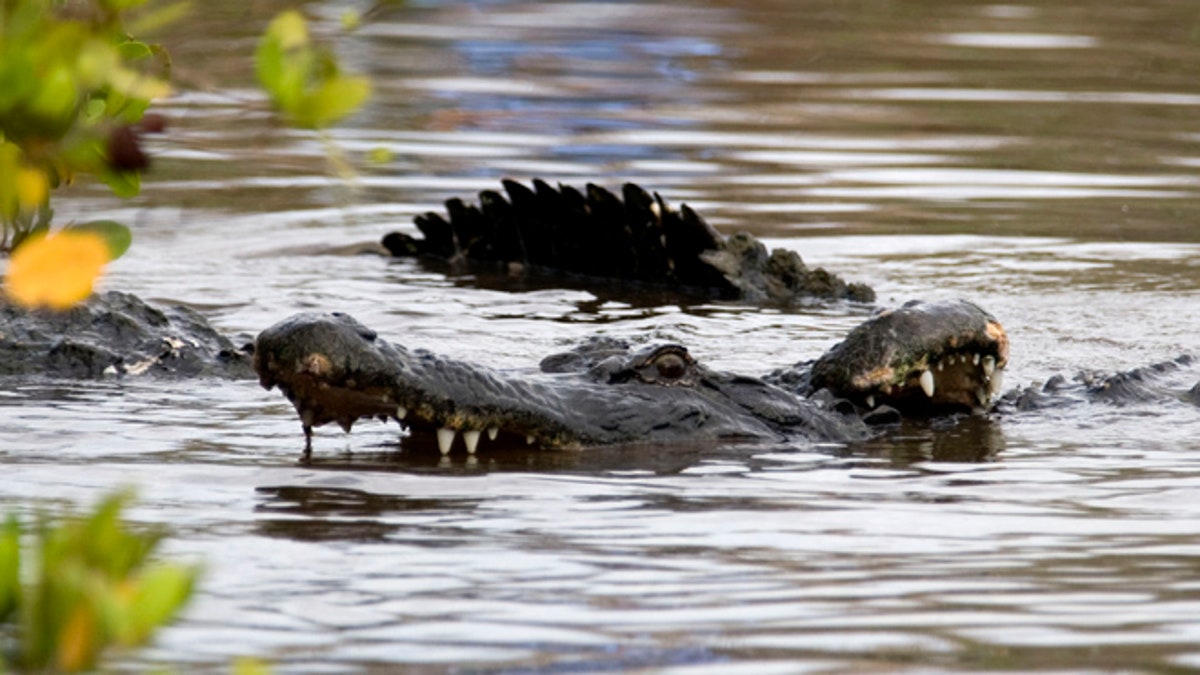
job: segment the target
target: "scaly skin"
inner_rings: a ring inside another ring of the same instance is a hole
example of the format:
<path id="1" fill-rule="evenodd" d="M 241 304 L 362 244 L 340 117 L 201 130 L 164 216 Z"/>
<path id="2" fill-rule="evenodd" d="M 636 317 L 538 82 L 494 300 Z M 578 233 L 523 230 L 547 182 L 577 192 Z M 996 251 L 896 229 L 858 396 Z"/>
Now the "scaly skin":
<path id="1" fill-rule="evenodd" d="M 572 352 L 544 360 L 541 373 L 508 373 L 391 344 L 347 315 L 337 314 L 299 314 L 266 330 L 257 338 L 254 365 L 264 388 L 279 387 L 299 412 L 309 452 L 313 427 L 335 421 L 348 431 L 360 417 L 396 418 L 416 433 L 436 432 L 445 453 L 460 433 L 472 453 L 483 435 L 550 448 L 571 448 L 638 441 L 674 441 L 703 439 L 846 440 L 866 437 L 871 432 L 861 420 L 829 397 L 810 399 L 761 379 L 713 371 L 698 363 L 679 345 L 652 346 L 632 354 L 625 344 L 595 340 Z M 861 398 L 860 381 L 880 390 L 890 388 L 892 399 L 907 402 L 921 377 L 914 371 L 958 353 L 984 353 L 994 358 L 993 376 L 1007 363 L 1007 339 L 997 322 L 976 306 L 961 302 L 907 306 L 866 323 L 818 362 L 825 371 L 843 374 L 851 390 L 832 380 L 825 385 L 837 396 Z M 976 399 L 978 377 L 948 376 L 968 369 L 965 364 L 944 369 L 942 391 L 927 398 L 929 411 L 955 405 L 971 410 L 987 403 Z M 925 331 L 921 336 L 895 333 L 896 327 Z"/>
<path id="2" fill-rule="evenodd" d="M 21 308 L 0 298 L 0 376 L 36 376 L 58 378 L 96 378 L 151 376 L 170 378 L 199 377 L 247 378 L 252 376 L 248 355 L 214 330 L 198 312 L 182 306 L 154 306 L 126 293 L 111 291 L 97 294 L 67 311 L 57 312 Z"/>
<path id="3" fill-rule="evenodd" d="M 566 185 L 555 188 L 540 180 L 533 181 L 533 190 L 512 180 L 502 181 L 507 197 L 495 191 L 482 192 L 478 207 L 454 198 L 446 202 L 448 219 L 431 212 L 415 218 L 423 239 L 392 232 L 381 243 L 395 256 L 435 259 L 460 268 L 552 276 L 561 282 L 575 279 L 591 290 L 665 290 L 680 298 L 702 301 L 716 299 L 762 305 L 794 306 L 841 300 L 872 302 L 875 294 L 866 284 L 848 283 L 821 268 L 809 268 L 793 250 L 771 250 L 747 233 L 723 236 L 684 203 L 676 211 L 659 196 L 630 183 L 623 186 L 621 198 L 591 183 L 582 191 Z"/>
<path id="4" fill-rule="evenodd" d="M 1008 339 L 1003 327 L 988 313 L 972 303 L 962 300 L 934 303 L 912 301 L 897 309 L 883 311 L 854 329 L 847 338 L 812 364 L 811 385 L 814 389 L 826 388 L 869 408 L 884 404 L 909 412 L 933 412 L 944 409 L 985 407 L 1000 392 L 1003 371 L 1008 361 Z"/>

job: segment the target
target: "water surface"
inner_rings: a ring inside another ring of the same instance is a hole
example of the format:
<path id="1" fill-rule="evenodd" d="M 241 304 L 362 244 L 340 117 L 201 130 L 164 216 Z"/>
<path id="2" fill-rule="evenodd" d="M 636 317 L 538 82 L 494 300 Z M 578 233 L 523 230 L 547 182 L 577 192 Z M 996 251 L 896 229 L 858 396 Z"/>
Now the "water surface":
<path id="1" fill-rule="evenodd" d="M 683 342 L 709 366 L 755 374 L 822 353 L 867 313 L 844 305 L 788 311 L 724 305 L 682 306 L 603 300 L 581 289 L 491 290 L 404 261 L 311 252 L 373 241 L 451 196 L 468 196 L 508 176 L 616 186 L 628 179 L 695 207 L 726 233 L 745 229 L 878 291 L 881 304 L 967 296 L 991 310 L 1007 327 L 1014 347 L 1006 382 L 1024 385 L 1084 369 L 1120 370 L 1197 352 L 1200 294 L 1200 17 L 1190 3 L 744 2 L 419 2 L 374 13 L 356 35 L 337 36 L 338 2 L 307 5 L 348 63 L 376 79 L 376 98 L 330 139 L 364 169 L 351 186 L 327 176 L 323 139 L 279 127 L 254 88 L 248 53 L 274 7 L 207 4 L 187 29 L 166 36 L 182 91 L 161 107 L 171 120 L 140 198 L 123 203 L 80 185 L 57 204 L 61 218 L 116 217 L 134 226 L 137 241 L 103 286 L 198 307 L 224 332 L 242 339 L 299 310 L 345 310 L 396 342 L 519 369 L 592 333 Z M 416 672 L 769 672 L 1147 671 L 1200 668 L 1200 411 L 1180 401 L 1078 406 L 1030 414 L 909 424 L 862 444 L 641 446 L 539 454 L 482 449 L 476 460 L 403 445 L 395 428 L 366 422 L 351 435 L 320 429 L 312 465 L 298 463 L 303 438 L 288 402 L 251 382 L 130 380 L 98 383 L 7 382 L 0 391 L 0 503 L 27 513 L 36 500 L 84 503 L 122 484 L 139 486 L 135 520 L 171 524 L 170 555 L 205 561 L 206 577 L 189 612 L 150 649 L 115 661 L 114 668 L 221 668 L 239 654 L 264 658 L 286 673 L 408 668 Z M 1184 391 L 1200 379 L 1196 368 L 1166 382 Z M 394 154 L 383 166 L 362 159 L 377 147 Z"/>

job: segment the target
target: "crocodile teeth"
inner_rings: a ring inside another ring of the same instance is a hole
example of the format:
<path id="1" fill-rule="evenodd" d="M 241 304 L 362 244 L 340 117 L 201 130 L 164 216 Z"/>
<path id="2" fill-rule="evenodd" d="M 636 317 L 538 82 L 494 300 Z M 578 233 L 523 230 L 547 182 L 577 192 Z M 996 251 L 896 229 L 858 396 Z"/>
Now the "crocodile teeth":
<path id="1" fill-rule="evenodd" d="M 534 436 L 531 434 L 526 436 L 526 441 L 527 445 L 532 445 L 534 442 Z"/>
<path id="2" fill-rule="evenodd" d="M 996 372 L 991 378 L 988 385 L 989 391 L 992 395 L 996 395 L 1001 391 L 1003 375 L 1001 372 Z"/>
<path id="3" fill-rule="evenodd" d="M 439 449 L 442 455 L 446 455 L 449 453 L 456 434 L 455 430 L 448 428 L 441 428 L 437 430 L 437 440 Z"/>
<path id="4" fill-rule="evenodd" d="M 480 438 L 481 432 L 477 430 L 467 430 L 463 432 L 463 437 L 469 454 L 475 454 Z"/>
<path id="5" fill-rule="evenodd" d="M 498 435 L 499 431 L 498 427 L 491 427 L 487 429 L 487 433 L 489 440 L 496 440 Z"/>
<path id="6" fill-rule="evenodd" d="M 407 414 L 407 409 L 403 406 L 398 406 L 396 410 L 396 416 L 398 420 L 404 420 Z"/>
<path id="7" fill-rule="evenodd" d="M 866 398 L 866 404 L 867 408 L 871 409 L 875 409 L 875 401 L 873 395 L 868 395 Z"/>
<path id="8" fill-rule="evenodd" d="M 935 387 L 934 378 L 932 372 L 928 370 L 926 370 L 921 373 L 919 380 L 922 389 L 928 397 L 933 397 L 935 392 Z"/>
<path id="9" fill-rule="evenodd" d="M 989 355 L 982 358 L 982 368 L 985 375 L 990 377 L 993 373 L 995 369 L 995 360 L 993 356 Z"/>
<path id="10" fill-rule="evenodd" d="M 974 353 L 973 358 L 973 365 L 978 366 L 980 365 L 981 358 L 981 354 L 979 353 Z"/>
<path id="11" fill-rule="evenodd" d="M 990 394 L 988 388 L 982 386 L 977 388 L 976 392 L 976 398 L 981 406 L 986 406 L 990 399 Z"/>
<path id="12" fill-rule="evenodd" d="M 937 366 L 938 371 L 940 371 L 944 370 L 945 365 L 945 361 L 938 361 Z"/>

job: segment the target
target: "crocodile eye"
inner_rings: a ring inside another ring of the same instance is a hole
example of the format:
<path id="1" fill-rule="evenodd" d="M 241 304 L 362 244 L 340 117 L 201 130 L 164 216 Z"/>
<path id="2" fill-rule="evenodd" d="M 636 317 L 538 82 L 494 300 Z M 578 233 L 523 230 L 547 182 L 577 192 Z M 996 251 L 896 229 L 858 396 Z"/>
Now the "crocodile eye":
<path id="1" fill-rule="evenodd" d="M 658 373 L 662 378 L 671 380 L 680 378 L 686 373 L 687 365 L 685 361 L 680 355 L 672 353 L 668 353 L 660 356 L 654 361 L 654 365 Z"/>

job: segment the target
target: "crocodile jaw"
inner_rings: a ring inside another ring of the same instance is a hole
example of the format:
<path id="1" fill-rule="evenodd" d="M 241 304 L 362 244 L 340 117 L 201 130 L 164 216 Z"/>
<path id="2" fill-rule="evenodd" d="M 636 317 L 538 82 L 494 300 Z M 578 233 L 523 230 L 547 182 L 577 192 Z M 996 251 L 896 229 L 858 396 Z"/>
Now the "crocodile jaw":
<path id="1" fill-rule="evenodd" d="M 553 413 L 557 406 L 534 387 L 525 392 L 488 368 L 442 359 L 421 351 L 412 352 L 377 338 L 374 332 L 348 316 L 336 314 L 300 314 L 267 329 L 256 340 L 254 367 L 264 388 L 278 387 L 293 404 L 308 435 L 312 428 L 335 422 L 348 433 L 360 418 L 400 421 L 412 433 L 436 433 L 441 448 L 446 451 L 460 431 L 469 450 L 475 448 L 485 432 L 490 440 L 514 440 L 547 448 L 571 448 L 580 446 L 586 439 L 572 433 Z M 496 406 L 495 401 L 512 402 L 511 406 Z"/>
<path id="2" fill-rule="evenodd" d="M 1003 327 L 988 313 L 972 303 L 959 300 L 939 303 L 912 302 L 898 309 L 883 312 L 853 330 L 847 337 L 813 365 L 813 387 L 823 387 L 870 408 L 885 403 L 910 412 L 938 412 L 957 409 L 970 410 L 986 409 L 1001 389 L 1003 370 L 1008 362 L 1009 342 Z"/>
<path id="3" fill-rule="evenodd" d="M 434 435 L 443 453 L 456 445 L 460 434 L 469 452 L 487 440 L 559 450 L 643 440 L 748 439 L 783 439 L 786 428 L 799 425 L 811 408 L 793 395 L 758 380 L 703 371 L 704 384 L 664 386 L 633 380 L 610 384 L 579 373 L 522 373 L 516 376 L 479 365 L 448 359 L 420 350 L 409 350 L 377 338 L 374 332 L 347 316 L 310 314 L 293 317 L 262 332 L 256 342 L 255 367 L 265 388 L 279 387 L 297 409 L 307 436 L 314 427 L 336 421 L 347 432 L 359 418 L 372 417 L 402 422 L 413 434 Z"/>

